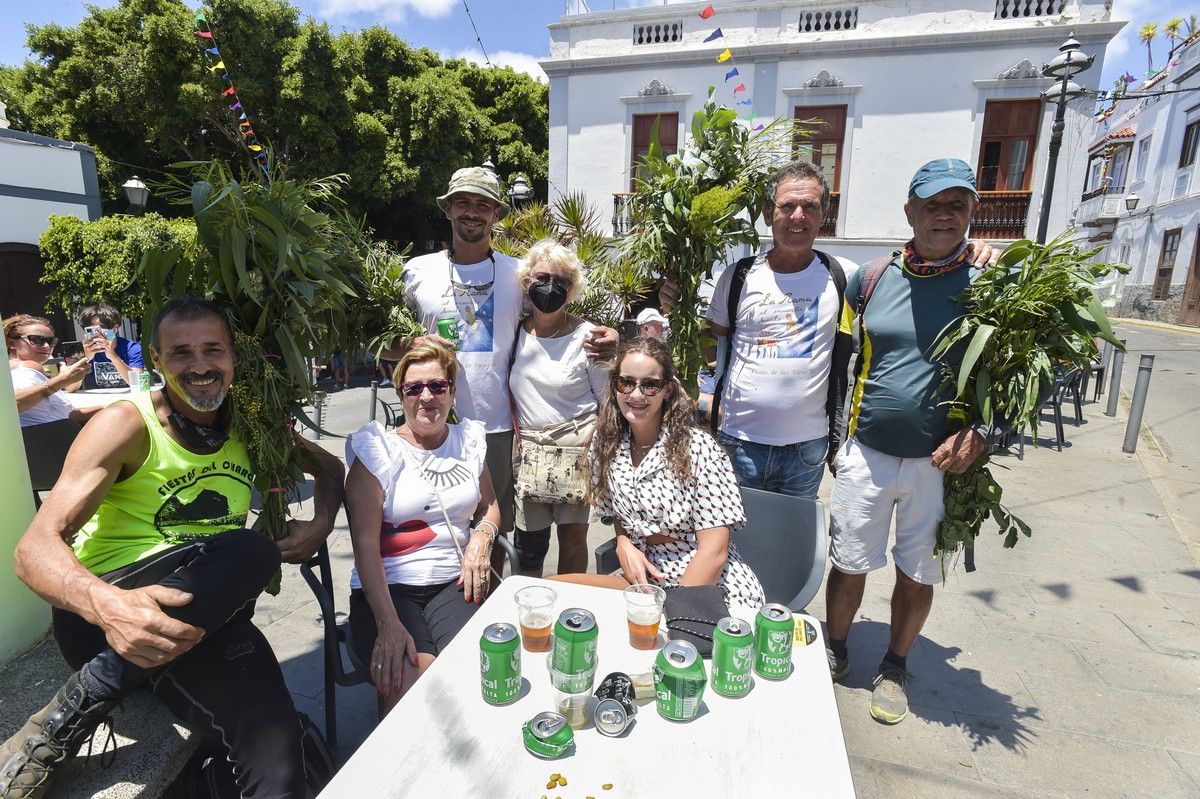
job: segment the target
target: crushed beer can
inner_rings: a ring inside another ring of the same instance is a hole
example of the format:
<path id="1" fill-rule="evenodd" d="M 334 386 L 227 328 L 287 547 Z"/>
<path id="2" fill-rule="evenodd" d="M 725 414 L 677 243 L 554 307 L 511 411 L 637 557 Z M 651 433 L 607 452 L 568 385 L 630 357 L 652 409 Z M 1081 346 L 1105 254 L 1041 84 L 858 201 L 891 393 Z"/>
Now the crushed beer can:
<path id="1" fill-rule="evenodd" d="M 609 737 L 618 737 L 630 727 L 637 712 L 635 701 L 636 695 L 634 682 L 629 675 L 619 672 L 614 672 L 605 677 L 594 694 L 598 700 L 594 713 L 594 725 L 598 732 Z"/>
<path id="2" fill-rule="evenodd" d="M 524 724 L 522 731 L 524 746 L 529 752 L 540 758 L 551 759 L 560 757 L 568 751 L 574 742 L 573 731 L 563 716 L 554 712 L 546 711 L 538 714 Z"/>

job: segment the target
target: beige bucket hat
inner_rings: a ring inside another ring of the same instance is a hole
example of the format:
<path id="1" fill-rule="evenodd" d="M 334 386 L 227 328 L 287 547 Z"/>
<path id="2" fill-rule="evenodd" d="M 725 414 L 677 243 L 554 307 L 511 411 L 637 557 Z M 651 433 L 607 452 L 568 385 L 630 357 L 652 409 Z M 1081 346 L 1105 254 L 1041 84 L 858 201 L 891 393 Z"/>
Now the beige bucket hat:
<path id="1" fill-rule="evenodd" d="M 468 193 L 480 195 L 492 200 L 500 206 L 500 213 L 499 220 L 505 218 L 511 209 L 501 196 L 499 182 L 492 174 L 480 167 L 466 167 L 458 170 L 452 175 L 447 192 L 436 200 L 438 206 L 444 213 L 448 213 L 450 196 L 460 193 Z"/>

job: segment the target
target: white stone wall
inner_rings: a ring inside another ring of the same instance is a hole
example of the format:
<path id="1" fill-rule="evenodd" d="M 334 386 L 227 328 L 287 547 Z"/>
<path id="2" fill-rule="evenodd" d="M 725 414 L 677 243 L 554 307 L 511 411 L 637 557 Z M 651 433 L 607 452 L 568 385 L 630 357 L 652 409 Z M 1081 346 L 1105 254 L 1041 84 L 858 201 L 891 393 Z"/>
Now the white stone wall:
<path id="1" fill-rule="evenodd" d="M 52 214 L 73 215 L 85 220 L 97 216 L 99 199 L 93 186 L 89 187 L 84 160 L 93 158 L 90 151 L 51 146 L 0 136 L 0 243 L 23 243 L 36 245 Z M 95 180 L 94 159 L 91 163 L 91 182 Z M 89 211 L 89 194 L 93 199 L 94 211 Z"/>

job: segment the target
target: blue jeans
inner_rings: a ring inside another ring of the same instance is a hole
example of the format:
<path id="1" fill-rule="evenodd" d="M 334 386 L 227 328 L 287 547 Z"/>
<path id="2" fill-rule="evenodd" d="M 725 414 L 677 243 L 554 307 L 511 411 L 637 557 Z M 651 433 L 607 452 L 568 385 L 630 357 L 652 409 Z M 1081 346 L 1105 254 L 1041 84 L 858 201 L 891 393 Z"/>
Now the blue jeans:
<path id="1" fill-rule="evenodd" d="M 718 431 L 718 440 L 729 454 L 739 485 L 779 493 L 815 499 L 825 470 L 829 443 L 827 436 L 790 445 L 768 445 L 735 438 Z"/>

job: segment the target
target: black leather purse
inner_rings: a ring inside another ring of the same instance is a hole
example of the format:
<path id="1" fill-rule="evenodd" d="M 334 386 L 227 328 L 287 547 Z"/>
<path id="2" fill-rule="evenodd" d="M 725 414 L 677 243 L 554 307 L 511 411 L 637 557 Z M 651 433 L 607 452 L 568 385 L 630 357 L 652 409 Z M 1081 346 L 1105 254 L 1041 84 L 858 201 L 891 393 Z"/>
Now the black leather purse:
<path id="1" fill-rule="evenodd" d="M 670 640 L 686 640 L 694 645 L 702 657 L 709 657 L 712 653 L 714 630 L 718 622 L 729 614 L 722 589 L 716 585 L 667 588 L 663 615 Z"/>

